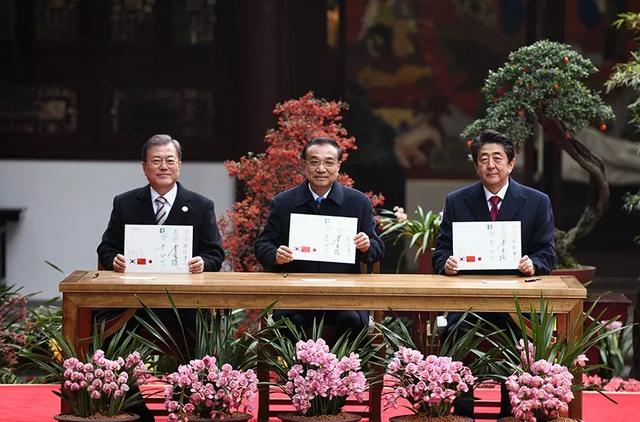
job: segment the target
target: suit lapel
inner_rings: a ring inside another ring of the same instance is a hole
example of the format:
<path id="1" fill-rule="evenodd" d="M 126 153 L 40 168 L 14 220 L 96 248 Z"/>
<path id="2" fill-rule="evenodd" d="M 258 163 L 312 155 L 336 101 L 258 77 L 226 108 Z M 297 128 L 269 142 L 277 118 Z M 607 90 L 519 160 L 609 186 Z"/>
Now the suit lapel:
<path id="1" fill-rule="evenodd" d="M 489 210 L 488 207 L 487 202 L 482 185 L 479 181 L 473 190 L 464 198 L 465 202 L 476 220 L 479 221 L 486 221 L 490 220 Z"/>
<path id="2" fill-rule="evenodd" d="M 308 186 L 308 182 L 306 180 L 305 182 L 297 186 L 295 190 L 295 206 L 298 207 L 308 203 L 311 210 L 315 206 L 312 195 Z M 314 203 L 312 207 L 311 203 Z"/>
<path id="3" fill-rule="evenodd" d="M 171 208 L 170 212 L 164 224 L 167 225 L 174 224 L 179 224 L 189 216 L 191 212 L 191 203 L 192 199 L 190 193 L 185 189 L 178 183 L 178 189 L 175 201 Z"/>
<path id="4" fill-rule="evenodd" d="M 525 195 L 523 194 L 521 186 L 516 182 L 510 178 L 508 188 L 498 214 L 497 221 L 510 221 L 517 220 L 516 216 L 520 210 L 526 203 L 527 199 Z"/>
<path id="5" fill-rule="evenodd" d="M 140 219 L 140 224 L 156 224 L 154 211 L 151 202 L 151 198 L 150 187 L 148 184 L 147 186 L 140 188 L 136 196 L 137 201 L 134 205 L 134 208 Z"/>
<path id="6" fill-rule="evenodd" d="M 339 183 L 338 182 L 334 182 L 327 198 L 328 199 L 332 200 L 334 202 L 339 206 L 341 206 L 344 200 L 344 190 L 343 186 Z"/>

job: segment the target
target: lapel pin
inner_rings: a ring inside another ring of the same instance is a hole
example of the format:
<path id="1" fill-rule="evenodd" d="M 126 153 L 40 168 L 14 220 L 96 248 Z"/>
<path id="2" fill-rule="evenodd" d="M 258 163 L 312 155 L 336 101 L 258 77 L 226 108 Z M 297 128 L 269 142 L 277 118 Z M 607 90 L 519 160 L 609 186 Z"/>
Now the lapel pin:
<path id="1" fill-rule="evenodd" d="M 183 206 L 181 210 L 184 212 L 187 212 L 188 211 L 188 207 L 187 206 Z"/>

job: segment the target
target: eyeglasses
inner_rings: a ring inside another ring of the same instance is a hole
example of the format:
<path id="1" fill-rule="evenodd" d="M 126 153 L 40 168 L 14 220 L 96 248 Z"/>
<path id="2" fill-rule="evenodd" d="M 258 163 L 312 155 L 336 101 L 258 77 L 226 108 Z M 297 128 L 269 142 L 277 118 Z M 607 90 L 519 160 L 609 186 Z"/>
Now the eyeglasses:
<path id="1" fill-rule="evenodd" d="M 305 160 L 306 164 L 312 169 L 316 169 L 320 167 L 320 165 L 323 165 L 325 169 L 331 169 L 337 167 L 340 163 L 340 161 L 332 160 L 325 160 L 311 159 L 309 160 Z"/>
<path id="2" fill-rule="evenodd" d="M 150 164 L 155 167 L 160 167 L 164 162 L 167 167 L 172 167 L 176 166 L 179 162 L 179 161 L 172 157 L 169 157 L 165 159 L 163 159 L 156 157 L 149 161 Z"/>

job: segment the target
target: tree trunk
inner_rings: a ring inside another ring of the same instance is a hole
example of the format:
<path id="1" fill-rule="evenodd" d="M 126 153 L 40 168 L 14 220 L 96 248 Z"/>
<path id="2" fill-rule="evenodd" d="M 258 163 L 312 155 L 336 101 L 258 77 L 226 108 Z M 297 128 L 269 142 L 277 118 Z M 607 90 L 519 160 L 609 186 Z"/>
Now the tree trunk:
<path id="1" fill-rule="evenodd" d="M 574 227 L 566 231 L 556 230 L 556 245 L 559 264 L 563 266 L 565 254 L 569 254 L 573 248 L 574 242 L 591 232 L 597 223 L 602 217 L 608 206 L 609 196 L 609 186 L 606 179 L 604 163 L 601 158 L 596 155 L 573 135 L 567 136 L 567 132 L 558 120 L 539 115 L 539 121 L 543 128 L 546 135 L 559 144 L 589 175 L 589 187 L 587 203 L 582 215 Z M 568 259 L 575 261 L 572 257 Z"/>

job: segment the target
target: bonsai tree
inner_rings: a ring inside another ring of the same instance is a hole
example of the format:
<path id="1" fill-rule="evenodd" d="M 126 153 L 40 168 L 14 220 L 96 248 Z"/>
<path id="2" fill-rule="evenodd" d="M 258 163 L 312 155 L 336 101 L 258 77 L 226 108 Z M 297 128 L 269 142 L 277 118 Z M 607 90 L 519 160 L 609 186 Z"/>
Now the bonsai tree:
<path id="1" fill-rule="evenodd" d="M 640 91 L 640 51 L 630 51 L 630 60 L 626 63 L 617 64 L 613 69 L 610 78 L 605 84 L 606 91 L 607 93 L 618 87 L 629 87 L 636 91 Z M 636 48 L 640 40 L 640 13 L 634 13 L 630 12 L 619 15 L 619 19 L 614 22 L 614 25 L 619 28 L 623 26 L 628 29 L 634 32 L 634 37 Z M 640 211 L 640 189 L 636 194 L 629 192 L 624 197 L 625 202 L 623 206 L 627 212 Z M 630 113 L 629 122 L 634 125 L 640 127 L 640 97 L 628 106 Z M 634 239 L 640 243 L 640 234 Z M 640 154 L 640 147 L 637 152 Z"/>
<path id="2" fill-rule="evenodd" d="M 227 253 L 227 260 L 234 271 L 260 271 L 260 266 L 256 260 L 253 251 L 254 244 L 268 217 L 270 200 L 277 194 L 301 183 L 304 179 L 300 166 L 300 153 L 306 142 L 315 137 L 326 136 L 337 142 L 343 150 L 343 162 L 348 158 L 348 151 L 357 149 L 355 139 L 348 136 L 346 129 L 341 124 L 341 112 L 347 108 L 346 103 L 316 99 L 311 91 L 298 99 L 290 100 L 276 106 L 273 112 L 278 117 L 277 128 L 268 131 L 265 138 L 267 145 L 266 152 L 258 154 L 249 153 L 238 161 L 226 160 L 225 165 L 230 175 L 239 181 L 244 193 L 243 199 L 234 203 L 233 208 L 217 221 L 223 236 L 223 245 Z M 353 181 L 347 174 L 340 174 L 338 181 L 347 186 L 353 186 Z M 383 196 L 371 195 L 373 206 L 380 205 L 383 200 Z"/>
<path id="3" fill-rule="evenodd" d="M 543 40 L 510 53 L 507 62 L 496 71 L 490 71 L 482 91 L 489 105 L 486 116 L 473 122 L 461 133 L 464 140 L 475 136 L 485 129 L 490 128 L 502 132 L 517 144 L 526 141 L 533 133 L 535 123 L 540 123 L 546 137 L 559 144 L 589 175 L 589 194 L 585 210 L 574 227 L 566 231 L 556 230 L 556 245 L 559 267 L 579 267 L 576 261 L 570 254 L 575 241 L 589 233 L 604 213 L 608 205 L 609 189 L 602 160 L 581 142 L 576 136 L 579 130 L 590 124 L 598 124 L 601 130 L 606 130 L 606 122 L 614 118 L 611 107 L 605 104 L 597 93 L 582 82 L 596 72 L 596 68 L 591 62 L 565 44 Z"/>

